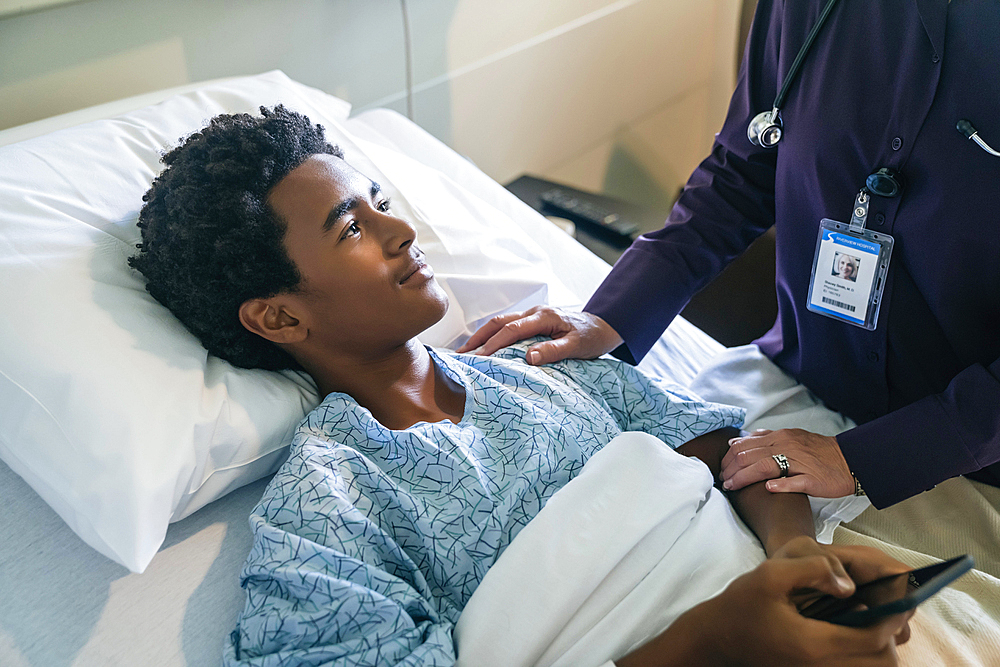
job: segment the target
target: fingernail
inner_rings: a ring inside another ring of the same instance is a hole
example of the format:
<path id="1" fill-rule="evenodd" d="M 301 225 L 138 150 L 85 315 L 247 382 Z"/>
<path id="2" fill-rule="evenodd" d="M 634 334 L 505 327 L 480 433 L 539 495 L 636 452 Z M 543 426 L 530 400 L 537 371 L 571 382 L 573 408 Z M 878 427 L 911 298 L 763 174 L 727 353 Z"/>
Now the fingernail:
<path id="1" fill-rule="evenodd" d="M 727 480 L 723 482 L 723 487 L 728 490 L 732 489 L 733 484 L 731 480 Z"/>
<path id="2" fill-rule="evenodd" d="M 730 439 L 729 439 L 728 443 L 731 447 L 741 439 L 739 437 L 735 437 Z"/>
<path id="3" fill-rule="evenodd" d="M 532 350 L 528 352 L 527 357 L 529 364 L 535 365 L 539 364 L 540 360 L 540 354 L 537 350 Z"/>
<path id="4" fill-rule="evenodd" d="M 766 489 L 769 491 L 774 491 L 775 487 L 774 483 L 771 481 L 767 481 L 765 484 Z"/>

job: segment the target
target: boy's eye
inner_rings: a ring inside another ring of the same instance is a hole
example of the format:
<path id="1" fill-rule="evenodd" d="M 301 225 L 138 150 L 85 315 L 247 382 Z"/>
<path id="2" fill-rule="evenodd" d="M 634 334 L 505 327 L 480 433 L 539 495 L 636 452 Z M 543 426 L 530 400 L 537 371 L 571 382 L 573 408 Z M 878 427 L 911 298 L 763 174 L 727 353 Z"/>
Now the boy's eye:
<path id="1" fill-rule="evenodd" d="M 390 201 L 391 200 L 387 199 L 378 204 L 378 210 L 384 213 L 390 211 Z"/>
<path id="2" fill-rule="evenodd" d="M 347 225 L 341 238 L 343 239 L 360 233 L 360 228 L 357 222 L 353 221 Z"/>

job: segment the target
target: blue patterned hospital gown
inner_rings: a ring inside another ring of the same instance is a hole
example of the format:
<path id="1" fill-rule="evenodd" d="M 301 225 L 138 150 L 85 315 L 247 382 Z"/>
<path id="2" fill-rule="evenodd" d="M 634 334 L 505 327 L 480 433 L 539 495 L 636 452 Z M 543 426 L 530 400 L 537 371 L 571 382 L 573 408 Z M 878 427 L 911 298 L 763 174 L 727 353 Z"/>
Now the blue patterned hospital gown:
<path id="1" fill-rule="evenodd" d="M 539 368 L 525 364 L 523 344 L 486 358 L 430 350 L 434 361 L 467 391 L 462 422 L 419 423 L 403 431 L 387 430 L 347 394 L 333 393 L 301 423 L 292 443 L 289 458 L 272 480 L 250 518 L 255 540 L 242 574 L 248 602 L 225 648 L 225 665 L 293 666 L 313 665 L 453 665 L 456 660 L 452 632 L 459 615 L 487 571 L 523 527 L 541 510 L 549 498 L 578 474 L 590 457 L 623 430 L 653 433 L 674 448 L 705 432 L 742 423 L 742 409 L 705 403 L 678 388 L 650 380 L 634 368 L 614 360 L 567 361 Z"/>

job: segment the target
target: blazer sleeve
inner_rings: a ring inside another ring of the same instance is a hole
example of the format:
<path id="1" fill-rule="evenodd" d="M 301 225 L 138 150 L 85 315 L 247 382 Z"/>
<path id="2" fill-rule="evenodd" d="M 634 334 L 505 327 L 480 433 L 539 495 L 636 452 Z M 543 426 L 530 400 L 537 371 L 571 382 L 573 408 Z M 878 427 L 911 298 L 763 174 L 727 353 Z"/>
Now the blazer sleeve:
<path id="1" fill-rule="evenodd" d="M 943 392 L 931 395 L 839 435 L 837 439 L 846 460 L 872 502 L 878 508 L 883 508 L 931 488 L 938 483 L 952 477 L 973 472 L 1000 461 L 1000 358 L 988 366 L 974 364 L 956 375 Z"/>

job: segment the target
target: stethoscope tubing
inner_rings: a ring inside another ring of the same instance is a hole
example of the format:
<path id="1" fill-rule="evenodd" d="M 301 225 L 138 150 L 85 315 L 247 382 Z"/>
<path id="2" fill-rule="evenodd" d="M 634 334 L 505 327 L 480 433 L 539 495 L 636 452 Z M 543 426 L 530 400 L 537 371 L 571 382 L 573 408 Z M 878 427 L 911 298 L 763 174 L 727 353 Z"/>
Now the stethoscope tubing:
<path id="1" fill-rule="evenodd" d="M 791 85 L 794 81 L 817 36 L 838 0 L 829 0 L 823 9 L 817 21 L 809 32 L 803 45 L 797 54 L 786 76 L 782 86 L 775 98 L 772 106 L 774 117 L 776 118 Z"/>

